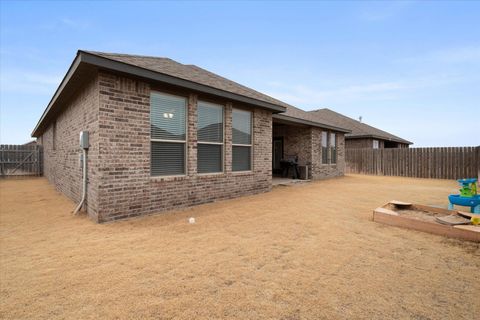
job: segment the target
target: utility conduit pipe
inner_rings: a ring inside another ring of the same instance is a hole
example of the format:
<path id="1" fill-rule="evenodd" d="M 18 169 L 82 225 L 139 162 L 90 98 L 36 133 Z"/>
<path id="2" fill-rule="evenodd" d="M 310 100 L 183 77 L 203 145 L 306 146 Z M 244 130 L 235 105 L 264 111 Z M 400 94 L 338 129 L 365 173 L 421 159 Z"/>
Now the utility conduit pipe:
<path id="1" fill-rule="evenodd" d="M 74 211 L 73 215 L 76 215 L 85 203 L 87 192 L 87 150 L 89 146 L 88 131 L 83 131 L 81 132 L 80 133 L 80 146 L 83 150 L 83 157 L 82 161 L 83 167 L 83 178 L 82 193 L 82 197 L 80 202 Z"/>

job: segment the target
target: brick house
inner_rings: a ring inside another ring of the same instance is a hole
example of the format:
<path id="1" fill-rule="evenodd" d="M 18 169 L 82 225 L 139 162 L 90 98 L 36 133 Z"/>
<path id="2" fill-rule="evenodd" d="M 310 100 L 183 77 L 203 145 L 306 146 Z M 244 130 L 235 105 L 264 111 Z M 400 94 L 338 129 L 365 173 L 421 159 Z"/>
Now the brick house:
<path id="1" fill-rule="evenodd" d="M 213 201 L 269 191 L 272 186 L 272 171 L 284 155 L 297 155 L 300 164 L 308 167 L 308 179 L 319 179 L 343 175 L 345 166 L 344 152 L 345 144 L 344 136 L 349 130 L 324 122 L 304 111 L 193 65 L 186 65 L 164 58 L 82 51 L 78 51 L 77 55 L 32 133 L 44 150 L 44 174 L 55 187 L 74 201 L 79 201 L 82 193 L 82 160 L 78 138 L 81 131 L 89 131 L 89 145 L 86 170 L 88 179 L 85 210 L 94 221 L 103 222 L 190 206 Z"/>
<path id="2" fill-rule="evenodd" d="M 331 110 L 327 108 L 316 110 L 308 112 L 314 116 L 327 122 L 337 126 L 349 129 L 352 132 L 345 134 L 345 144 L 347 149 L 352 148 L 368 148 L 372 149 L 383 148 L 407 148 L 413 143 L 390 133 L 379 129 Z"/>

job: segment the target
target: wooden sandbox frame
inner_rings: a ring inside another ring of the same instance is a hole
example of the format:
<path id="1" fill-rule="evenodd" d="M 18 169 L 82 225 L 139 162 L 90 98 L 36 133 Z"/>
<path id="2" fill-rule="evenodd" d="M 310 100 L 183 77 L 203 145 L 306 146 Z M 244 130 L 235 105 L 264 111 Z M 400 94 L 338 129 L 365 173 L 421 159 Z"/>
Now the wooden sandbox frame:
<path id="1" fill-rule="evenodd" d="M 412 210 L 425 211 L 430 213 L 433 215 L 443 216 L 452 215 L 470 216 L 470 214 L 453 210 L 449 210 L 441 208 L 409 203 L 394 200 L 378 208 L 373 211 L 373 221 L 387 225 L 405 228 L 444 236 L 464 240 L 476 242 L 480 242 L 480 226 L 468 225 L 457 225 L 453 226 L 440 223 L 436 221 L 427 221 L 401 214 L 402 210 Z"/>

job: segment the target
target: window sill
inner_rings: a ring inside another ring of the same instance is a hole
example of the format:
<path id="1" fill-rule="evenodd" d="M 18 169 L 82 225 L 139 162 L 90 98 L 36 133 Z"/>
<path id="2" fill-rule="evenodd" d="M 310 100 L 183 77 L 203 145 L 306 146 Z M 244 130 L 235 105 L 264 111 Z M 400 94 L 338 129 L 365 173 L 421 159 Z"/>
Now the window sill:
<path id="1" fill-rule="evenodd" d="M 233 176 L 251 175 L 254 173 L 253 170 L 249 170 L 247 171 L 233 171 L 231 172 Z"/>
<path id="2" fill-rule="evenodd" d="M 206 178 L 210 177 L 214 177 L 225 176 L 225 172 L 216 172 L 212 173 L 197 173 L 197 177 L 201 178 L 206 177 Z"/>
<path id="3" fill-rule="evenodd" d="M 185 180 L 187 177 L 187 175 L 172 175 L 170 176 L 150 176 L 150 181 L 157 182 L 165 182 L 178 181 Z"/>

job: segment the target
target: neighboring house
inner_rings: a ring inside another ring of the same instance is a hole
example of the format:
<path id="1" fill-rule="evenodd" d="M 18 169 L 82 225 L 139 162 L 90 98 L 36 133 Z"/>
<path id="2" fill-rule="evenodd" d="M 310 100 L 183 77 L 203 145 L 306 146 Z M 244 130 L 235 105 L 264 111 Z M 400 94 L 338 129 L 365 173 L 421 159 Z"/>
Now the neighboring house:
<path id="1" fill-rule="evenodd" d="M 366 124 L 357 120 L 350 118 L 327 108 L 316 110 L 308 112 L 317 117 L 317 118 L 337 126 L 349 129 L 351 133 L 346 134 L 345 139 L 346 148 L 407 148 L 413 143 L 389 133 Z"/>
<path id="2" fill-rule="evenodd" d="M 315 119 L 308 113 L 193 65 L 186 65 L 164 58 L 80 51 L 79 52 L 32 133 L 44 150 L 44 174 L 59 190 L 75 201 L 80 201 L 82 186 L 81 151 L 78 140 L 80 131 L 88 130 L 90 146 L 88 150 L 87 171 L 88 180 L 86 210 L 91 218 L 99 222 L 114 220 L 246 195 L 269 191 L 272 185 L 272 170 L 285 155 L 297 155 L 300 163 L 309 167 L 309 179 L 319 179 L 343 175 L 345 166 L 344 135 L 350 131 Z"/>

